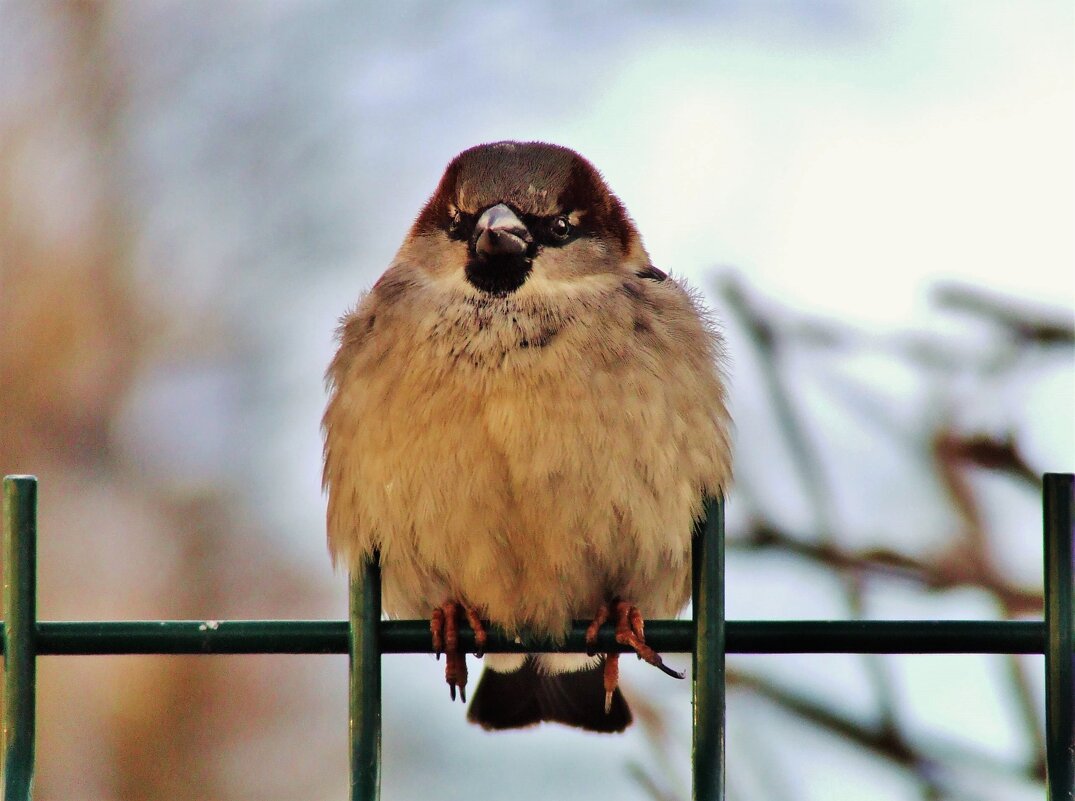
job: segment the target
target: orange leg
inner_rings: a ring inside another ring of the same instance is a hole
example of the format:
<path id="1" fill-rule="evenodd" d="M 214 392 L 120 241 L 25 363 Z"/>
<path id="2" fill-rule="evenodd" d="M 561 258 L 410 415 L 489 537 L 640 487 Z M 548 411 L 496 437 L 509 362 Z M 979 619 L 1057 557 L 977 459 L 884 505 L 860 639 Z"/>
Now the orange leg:
<path id="1" fill-rule="evenodd" d="M 686 675 L 673 670 L 664 664 L 659 654 L 645 643 L 644 632 L 644 621 L 638 608 L 622 600 L 614 600 L 609 603 L 602 603 L 586 631 L 587 654 L 593 656 L 596 652 L 598 631 L 614 615 L 617 642 L 631 647 L 641 659 L 657 667 L 667 674 L 676 678 L 683 679 Z M 619 653 L 605 653 L 604 657 L 603 670 L 603 682 L 605 693 L 605 708 L 606 714 L 610 711 L 613 693 L 618 685 L 619 671 Z"/>
<path id="2" fill-rule="evenodd" d="M 603 681 L 605 693 L 605 700 L 604 709 L 606 715 L 610 713 L 613 694 L 618 685 L 619 671 L 619 653 L 605 654 L 603 669 Z"/>
<path id="3" fill-rule="evenodd" d="M 658 668 L 668 675 L 680 679 L 685 678 L 685 673 L 675 671 L 665 665 L 660 655 L 645 643 L 644 632 L 644 622 L 638 608 L 624 601 L 617 601 L 613 604 L 616 620 L 616 639 L 618 643 L 629 646 L 635 651 L 639 658 Z"/>
<path id="4" fill-rule="evenodd" d="M 438 659 L 442 651 L 446 654 L 445 679 L 449 687 L 451 699 L 455 700 L 457 687 L 461 701 L 466 702 L 465 690 L 468 676 L 465 654 L 460 651 L 458 638 L 461 611 L 474 632 L 477 656 L 483 655 L 487 637 L 486 632 L 476 609 L 465 604 L 453 601 L 448 601 L 433 610 L 430 622 L 430 627 L 433 649 Z"/>
<path id="5" fill-rule="evenodd" d="M 618 685 L 619 671 L 619 653 L 608 653 L 603 655 L 603 684 L 605 692 L 605 713 L 607 714 L 611 711 L 612 696 Z M 594 656 L 596 652 L 596 639 L 601 626 L 610 618 L 610 605 L 602 602 L 586 631 L 587 655 Z"/>
<path id="6" fill-rule="evenodd" d="M 467 621 L 473 631 L 475 639 L 475 655 L 479 658 L 483 657 L 487 639 L 487 634 L 479 615 L 474 607 L 463 605 Z"/>
<path id="7" fill-rule="evenodd" d="M 438 607 L 433 609 L 430 625 L 433 651 L 438 662 L 444 649 L 443 635 L 445 622 L 445 616 L 442 608 Z"/>
<path id="8" fill-rule="evenodd" d="M 602 603 L 598 609 L 591 624 L 588 626 L 585 637 L 587 645 L 587 656 L 594 656 L 596 652 L 596 639 L 601 626 L 608 620 L 610 613 L 610 609 L 608 603 Z"/>

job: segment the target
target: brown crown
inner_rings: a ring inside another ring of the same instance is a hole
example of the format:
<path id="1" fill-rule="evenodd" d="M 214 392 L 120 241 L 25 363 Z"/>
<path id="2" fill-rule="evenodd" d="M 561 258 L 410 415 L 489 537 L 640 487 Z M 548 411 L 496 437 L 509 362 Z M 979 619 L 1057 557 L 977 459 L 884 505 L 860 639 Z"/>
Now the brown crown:
<path id="1" fill-rule="evenodd" d="M 520 213 L 547 216 L 576 211 L 584 212 L 580 222 L 580 232 L 617 242 L 626 252 L 636 231 L 624 207 L 608 188 L 600 174 L 587 160 L 569 148 L 538 142 L 499 142 L 476 146 L 462 152 L 449 164 L 436 190 L 416 220 L 413 231 L 419 234 L 448 229 L 454 210 L 476 214 L 497 203 L 506 203 Z"/>

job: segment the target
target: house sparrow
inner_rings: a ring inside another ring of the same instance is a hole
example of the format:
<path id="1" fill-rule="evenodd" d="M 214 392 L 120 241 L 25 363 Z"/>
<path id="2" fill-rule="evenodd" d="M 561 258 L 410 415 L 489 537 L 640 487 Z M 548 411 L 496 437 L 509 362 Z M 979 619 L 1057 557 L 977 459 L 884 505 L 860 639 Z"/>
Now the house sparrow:
<path id="1" fill-rule="evenodd" d="M 562 638 L 574 618 L 590 619 L 589 642 L 607 619 L 616 626 L 616 637 L 645 660 L 678 677 L 645 642 L 642 615 L 669 617 L 681 610 L 691 595 L 691 530 L 705 496 L 721 493 L 730 477 L 729 420 L 719 366 L 723 345 L 697 295 L 651 264 L 635 225 L 593 165 L 569 148 L 540 143 L 502 142 L 467 149 L 451 162 L 387 271 L 341 321 L 338 351 L 327 372 L 330 399 L 323 420 L 328 539 L 333 561 L 354 569 L 377 551 L 382 564 L 383 609 L 391 616 L 430 619 L 435 651 L 446 653 L 446 681 L 465 701 L 466 663 L 456 644 L 460 625 L 473 627 L 479 652 L 486 638 L 483 620 L 506 630 Z M 488 729 L 516 728 L 548 720 L 597 731 L 622 731 L 632 718 L 617 685 L 618 656 L 490 654 L 467 717 Z"/>

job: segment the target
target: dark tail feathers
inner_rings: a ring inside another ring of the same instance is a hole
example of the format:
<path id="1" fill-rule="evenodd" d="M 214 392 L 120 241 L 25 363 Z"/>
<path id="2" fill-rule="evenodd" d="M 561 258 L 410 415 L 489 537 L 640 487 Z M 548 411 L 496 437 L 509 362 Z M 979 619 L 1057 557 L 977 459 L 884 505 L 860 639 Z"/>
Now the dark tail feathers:
<path id="1" fill-rule="evenodd" d="M 605 713 L 602 663 L 580 671 L 547 675 L 536 669 L 532 658 L 528 657 L 520 669 L 511 673 L 501 673 L 488 669 L 484 670 L 468 709 L 468 720 L 490 730 L 521 728 L 547 721 L 556 722 L 590 731 L 610 733 L 623 731 L 632 721 L 631 713 L 619 688 L 614 691 L 610 711 Z"/>

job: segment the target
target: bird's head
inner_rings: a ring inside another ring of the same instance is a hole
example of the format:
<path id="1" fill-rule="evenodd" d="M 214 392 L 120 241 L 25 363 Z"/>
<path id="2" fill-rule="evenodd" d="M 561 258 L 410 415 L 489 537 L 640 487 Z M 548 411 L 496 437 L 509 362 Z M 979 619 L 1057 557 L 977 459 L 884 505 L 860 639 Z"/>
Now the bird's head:
<path id="1" fill-rule="evenodd" d="M 459 154 L 448 166 L 436 190 L 416 220 L 401 254 L 437 281 L 445 281 L 481 295 L 498 297 L 563 290 L 649 264 L 639 234 L 620 201 L 613 195 L 596 169 L 572 149 L 543 143 L 500 142 L 473 147 Z"/>

